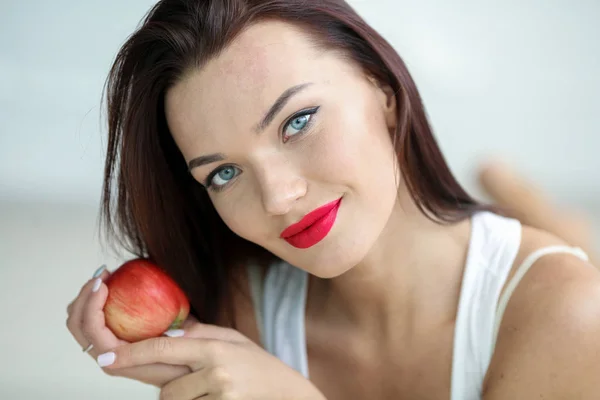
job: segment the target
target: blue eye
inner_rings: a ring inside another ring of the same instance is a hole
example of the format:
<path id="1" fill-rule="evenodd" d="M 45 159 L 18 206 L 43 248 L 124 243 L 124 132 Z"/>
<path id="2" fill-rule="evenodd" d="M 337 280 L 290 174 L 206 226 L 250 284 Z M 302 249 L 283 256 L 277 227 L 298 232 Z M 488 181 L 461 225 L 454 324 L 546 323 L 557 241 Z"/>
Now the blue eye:
<path id="1" fill-rule="evenodd" d="M 239 174 L 239 169 L 233 166 L 226 166 L 215 171 L 214 171 L 208 179 L 208 186 L 212 187 L 217 190 L 225 185 Z"/>
<path id="2" fill-rule="evenodd" d="M 312 117 L 317 111 L 319 107 L 315 107 L 315 108 L 301 112 L 292 117 L 284 126 L 283 139 L 285 143 L 289 138 L 290 138 L 307 129 L 311 122 Z"/>
<path id="3" fill-rule="evenodd" d="M 310 119 L 310 115 L 302 115 L 292 120 L 288 126 L 297 131 L 299 131 L 303 129 L 306 125 Z M 290 135 L 289 133 L 287 136 L 292 136 L 299 132 L 296 132 Z"/>

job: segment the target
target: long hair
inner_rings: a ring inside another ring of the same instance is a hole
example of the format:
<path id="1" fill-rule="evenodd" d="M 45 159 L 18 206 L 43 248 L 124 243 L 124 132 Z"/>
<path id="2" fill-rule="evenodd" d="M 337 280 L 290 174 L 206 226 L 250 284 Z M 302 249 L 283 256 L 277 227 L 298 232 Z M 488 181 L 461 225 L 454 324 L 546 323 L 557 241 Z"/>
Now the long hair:
<path id="1" fill-rule="evenodd" d="M 403 178 L 416 205 L 430 218 L 444 224 L 459 221 L 483 208 L 463 190 L 452 174 L 435 140 L 417 89 L 403 61 L 390 44 L 371 27 L 343 0 L 162 0 L 152 8 L 119 51 L 106 81 L 108 122 L 108 137 L 101 214 L 106 233 L 113 236 L 117 243 L 132 253 L 152 259 L 169 273 L 182 287 L 190 299 L 192 314 L 205 323 L 217 323 L 223 311 L 228 316 L 226 324 L 232 326 L 234 317 L 232 296 L 240 269 L 253 260 L 264 263 L 275 257 L 263 249 L 235 235 L 218 216 L 205 190 L 192 177 L 168 129 L 164 108 L 165 92 L 194 68 L 199 68 L 225 48 L 246 27 L 262 20 L 275 19 L 297 25 L 310 32 L 310 37 L 319 48 L 336 51 L 361 66 L 364 71 L 394 90 L 397 102 L 398 124 L 393 140 Z"/>

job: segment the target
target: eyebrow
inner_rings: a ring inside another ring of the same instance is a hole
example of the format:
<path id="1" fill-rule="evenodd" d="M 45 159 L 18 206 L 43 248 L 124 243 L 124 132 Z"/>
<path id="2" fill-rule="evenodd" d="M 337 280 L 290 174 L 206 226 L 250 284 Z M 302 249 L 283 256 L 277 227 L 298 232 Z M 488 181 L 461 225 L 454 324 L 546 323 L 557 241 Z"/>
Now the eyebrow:
<path id="1" fill-rule="evenodd" d="M 263 131 L 272 121 L 276 116 L 284 107 L 291 98 L 312 84 L 311 82 L 308 82 L 291 87 L 281 94 L 271 107 L 267 112 L 261 121 L 256 125 L 254 130 L 257 134 Z"/>
<path id="2" fill-rule="evenodd" d="M 281 94 L 266 113 L 260 122 L 254 126 L 254 131 L 258 134 L 265 130 L 277 115 L 285 106 L 293 96 L 297 94 L 314 83 L 308 82 L 306 83 L 300 84 L 289 88 Z M 190 171 L 194 168 L 226 159 L 223 153 L 216 153 L 193 158 L 188 164 L 188 171 Z"/>
<path id="3" fill-rule="evenodd" d="M 188 171 L 190 171 L 194 168 L 213 163 L 219 161 L 225 160 L 225 156 L 221 153 L 215 153 L 217 154 L 213 154 L 202 156 L 197 157 L 191 160 L 188 164 Z"/>

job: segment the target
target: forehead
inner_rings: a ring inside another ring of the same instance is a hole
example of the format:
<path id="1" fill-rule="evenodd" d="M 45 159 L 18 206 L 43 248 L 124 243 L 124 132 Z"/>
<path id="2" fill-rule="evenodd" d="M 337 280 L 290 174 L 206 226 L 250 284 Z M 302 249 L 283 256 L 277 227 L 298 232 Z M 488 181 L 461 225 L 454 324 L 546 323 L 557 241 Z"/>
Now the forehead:
<path id="1" fill-rule="evenodd" d="M 251 99 L 253 103 L 261 100 L 261 97 L 272 97 L 276 91 L 286 90 L 283 86 L 298 79 L 305 79 L 316 71 L 314 64 L 317 57 L 317 51 L 311 47 L 304 33 L 294 26 L 280 22 L 270 21 L 253 25 L 243 32 L 221 53 L 200 69 L 190 71 L 167 95 L 167 102 L 177 104 L 173 111 L 184 109 L 193 103 L 197 106 L 217 108 L 239 106 Z"/>
<path id="2" fill-rule="evenodd" d="M 317 58 L 318 52 L 312 45 L 309 38 L 303 30 L 290 24 L 278 21 L 268 21 L 253 25 L 243 32 L 217 57 L 212 60 L 200 71 L 199 75 L 204 75 L 205 80 L 220 81 L 227 86 L 242 90 L 248 88 L 255 89 L 273 84 L 280 80 L 293 78 L 294 73 L 300 70 L 305 72 Z"/>
<path id="3" fill-rule="evenodd" d="M 243 32 L 221 53 L 200 69 L 191 71 L 166 94 L 166 111 L 170 128 L 180 145 L 192 145 L 188 142 L 207 130 L 247 130 L 251 128 L 279 95 L 289 87 L 308 82 L 319 83 L 330 83 L 340 75 L 340 69 L 352 68 L 331 52 L 325 52 L 317 48 L 302 29 L 293 25 L 277 21 L 269 21 L 255 24 Z"/>

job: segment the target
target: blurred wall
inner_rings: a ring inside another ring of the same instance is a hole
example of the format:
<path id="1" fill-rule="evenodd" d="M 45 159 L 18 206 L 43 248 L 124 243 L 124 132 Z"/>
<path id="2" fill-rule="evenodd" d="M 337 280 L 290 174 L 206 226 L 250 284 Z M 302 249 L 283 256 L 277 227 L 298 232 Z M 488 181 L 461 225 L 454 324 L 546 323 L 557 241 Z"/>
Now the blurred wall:
<path id="1" fill-rule="evenodd" d="M 106 73 L 118 49 L 154 1 L 3 0 L 0 6 L 0 309 L 5 321 L 0 337 L 0 399 L 155 399 L 156 390 L 136 382 L 104 376 L 89 356 L 83 355 L 65 328 L 66 306 L 93 272 L 104 261 L 113 269 L 120 259 L 100 246 L 96 232 L 106 130 L 100 101 Z M 600 227 L 600 103 L 600 1 L 543 0 L 491 2 L 428 0 L 357 0 L 352 3 L 401 53 L 419 86 L 435 132 L 451 166 L 463 184 L 478 194 L 472 172 L 479 161 L 491 154 L 502 155 L 540 184 L 559 202 L 583 208 Z"/>

